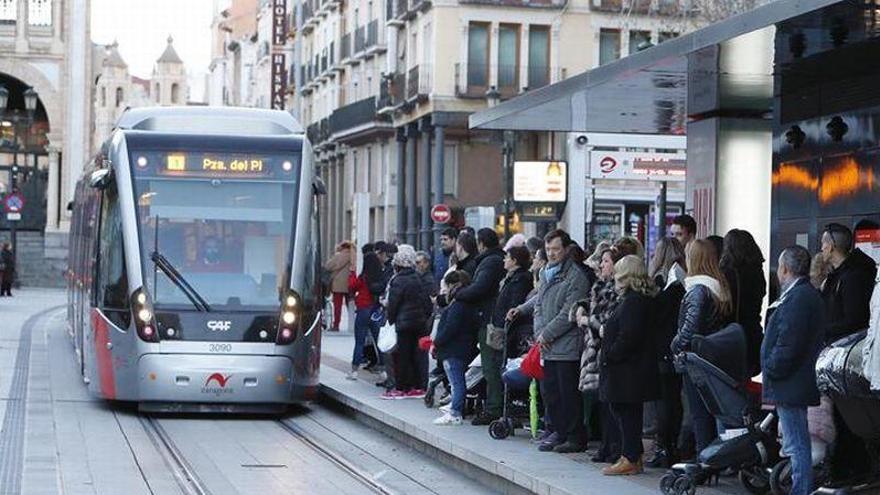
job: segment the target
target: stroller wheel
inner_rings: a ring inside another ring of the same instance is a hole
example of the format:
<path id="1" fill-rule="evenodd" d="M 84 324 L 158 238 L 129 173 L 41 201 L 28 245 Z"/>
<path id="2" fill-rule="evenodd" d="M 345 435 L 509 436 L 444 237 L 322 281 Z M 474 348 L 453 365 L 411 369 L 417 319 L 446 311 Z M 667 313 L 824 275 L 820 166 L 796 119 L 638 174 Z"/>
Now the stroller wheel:
<path id="1" fill-rule="evenodd" d="M 501 440 L 507 438 L 512 433 L 510 425 L 504 418 L 503 418 L 492 421 L 489 426 L 489 433 L 492 439 Z"/>
<path id="2" fill-rule="evenodd" d="M 428 408 L 433 408 L 435 401 L 434 399 L 436 390 L 436 386 L 433 384 L 431 384 L 426 391 L 424 398 L 423 396 L 424 405 Z"/>
<path id="3" fill-rule="evenodd" d="M 694 495 L 696 491 L 696 485 L 691 477 L 687 475 L 683 475 L 676 478 L 673 485 L 673 493 L 676 495 Z"/>
<path id="4" fill-rule="evenodd" d="M 787 495 L 790 493 L 792 486 L 791 460 L 785 459 L 775 465 L 771 472 L 769 481 L 771 493 L 774 495 Z"/>
<path id="5" fill-rule="evenodd" d="M 676 479 L 677 475 L 673 473 L 668 473 L 661 477 L 659 486 L 661 491 L 664 495 L 674 495 L 674 486 Z"/>
<path id="6" fill-rule="evenodd" d="M 750 493 L 757 495 L 764 495 L 770 492 L 771 487 L 768 481 L 757 476 L 744 469 L 739 472 L 739 479 L 741 483 L 748 491 Z"/>

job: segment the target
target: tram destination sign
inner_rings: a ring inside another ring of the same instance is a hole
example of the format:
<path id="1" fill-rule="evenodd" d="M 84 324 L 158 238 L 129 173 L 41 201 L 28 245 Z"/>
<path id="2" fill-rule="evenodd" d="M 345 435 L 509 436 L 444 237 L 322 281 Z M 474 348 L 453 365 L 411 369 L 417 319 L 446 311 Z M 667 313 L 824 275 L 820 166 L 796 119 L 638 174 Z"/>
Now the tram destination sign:
<path id="1" fill-rule="evenodd" d="M 173 177 L 258 179 L 263 178 L 274 178 L 281 179 L 294 177 L 296 157 L 260 154 L 196 152 L 150 152 L 148 153 L 135 153 L 133 158 L 138 175 L 152 175 Z"/>

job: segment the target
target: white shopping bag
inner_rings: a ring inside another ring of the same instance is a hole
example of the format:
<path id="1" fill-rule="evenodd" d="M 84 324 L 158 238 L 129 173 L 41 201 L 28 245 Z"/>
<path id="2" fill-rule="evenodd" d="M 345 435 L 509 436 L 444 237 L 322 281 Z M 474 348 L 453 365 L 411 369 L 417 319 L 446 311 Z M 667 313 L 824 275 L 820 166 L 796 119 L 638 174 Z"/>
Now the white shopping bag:
<path id="1" fill-rule="evenodd" d="M 381 352 L 386 353 L 393 351 L 397 344 L 396 328 L 392 323 L 387 323 L 380 328 L 379 337 L 377 343 L 378 348 Z"/>

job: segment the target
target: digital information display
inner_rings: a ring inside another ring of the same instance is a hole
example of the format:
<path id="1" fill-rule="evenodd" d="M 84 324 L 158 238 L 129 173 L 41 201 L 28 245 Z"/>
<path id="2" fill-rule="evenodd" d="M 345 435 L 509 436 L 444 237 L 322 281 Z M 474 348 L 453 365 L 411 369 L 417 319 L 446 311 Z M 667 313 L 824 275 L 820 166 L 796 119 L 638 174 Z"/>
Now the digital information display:
<path id="1" fill-rule="evenodd" d="M 132 157 L 134 162 L 134 167 L 140 175 L 151 175 L 175 177 L 220 178 L 274 178 L 279 179 L 292 178 L 295 170 L 294 163 L 299 157 L 295 155 L 287 156 L 254 154 L 195 152 L 134 152 Z"/>

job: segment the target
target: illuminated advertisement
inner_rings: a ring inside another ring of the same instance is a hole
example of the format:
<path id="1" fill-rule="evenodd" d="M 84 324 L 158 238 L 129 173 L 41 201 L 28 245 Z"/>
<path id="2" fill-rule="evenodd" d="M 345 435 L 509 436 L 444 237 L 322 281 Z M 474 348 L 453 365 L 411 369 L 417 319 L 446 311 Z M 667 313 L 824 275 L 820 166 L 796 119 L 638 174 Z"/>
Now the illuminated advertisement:
<path id="1" fill-rule="evenodd" d="M 515 202 L 534 203 L 564 203 L 567 198 L 567 163 L 562 161 L 515 161 L 513 169 L 513 198 Z"/>
<path id="2" fill-rule="evenodd" d="M 605 151 L 591 151 L 590 156 L 590 176 L 594 179 L 620 179 L 666 181 L 685 181 L 686 175 L 686 158 L 685 154 Z"/>

